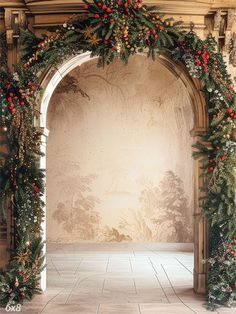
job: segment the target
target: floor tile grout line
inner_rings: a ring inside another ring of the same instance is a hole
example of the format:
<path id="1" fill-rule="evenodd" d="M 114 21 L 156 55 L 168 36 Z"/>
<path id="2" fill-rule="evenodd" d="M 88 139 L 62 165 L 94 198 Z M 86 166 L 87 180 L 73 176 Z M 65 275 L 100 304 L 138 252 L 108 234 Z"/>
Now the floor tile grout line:
<path id="1" fill-rule="evenodd" d="M 78 279 L 75 283 L 71 289 L 71 290 L 68 297 L 67 298 L 66 302 L 64 303 L 67 304 L 68 304 L 68 301 L 71 295 L 73 290 L 77 285 L 77 284 L 81 285 L 80 284 L 85 281 L 91 277 L 98 276 L 102 275 L 100 274 L 96 275 L 92 274 L 93 275 L 90 275 L 84 278 L 81 278 L 81 280 L 79 281 L 80 278 L 79 277 Z"/>
<path id="2" fill-rule="evenodd" d="M 110 258 L 108 257 L 106 268 L 106 274 L 108 271 L 109 264 L 110 262 Z"/>
<path id="3" fill-rule="evenodd" d="M 99 314 L 100 312 L 100 308 L 101 304 L 99 303 L 98 305 L 96 314 Z"/>
<path id="4" fill-rule="evenodd" d="M 144 246 L 148 249 L 147 250 L 153 253 L 159 257 L 161 257 L 159 252 L 158 254 L 158 251 L 156 251 L 152 249 L 151 250 L 148 246 Z"/>
<path id="5" fill-rule="evenodd" d="M 185 269 L 193 275 L 193 272 L 191 271 L 180 261 L 179 260 L 178 258 L 175 258 Z"/>
<path id="6" fill-rule="evenodd" d="M 75 271 L 74 274 L 78 274 L 77 273 L 84 258 L 82 257 L 80 261 L 78 266 Z"/>
<path id="7" fill-rule="evenodd" d="M 137 288 L 136 283 L 134 278 L 133 277 L 133 282 L 136 295 L 137 293 L 138 295 L 137 291 Z"/>
<path id="8" fill-rule="evenodd" d="M 68 304 L 68 301 L 71 296 L 73 289 L 77 286 L 78 282 L 79 284 L 84 280 L 80 278 L 77 279 L 79 280 L 76 280 L 75 284 L 73 286 L 70 291 L 65 303 L 66 304 Z"/>
<path id="9" fill-rule="evenodd" d="M 101 294 L 103 295 L 105 286 L 105 282 L 106 280 L 105 277 L 103 282 Z"/>
<path id="10" fill-rule="evenodd" d="M 138 304 L 139 314 L 143 314 L 141 312 L 140 304 Z"/>
<path id="11" fill-rule="evenodd" d="M 47 305 L 61 293 L 64 289 L 59 292 L 49 300 L 48 300 L 42 309 L 39 313 L 39 314 L 43 313 L 43 312 Z"/>
<path id="12" fill-rule="evenodd" d="M 133 273 L 133 269 L 132 264 L 130 257 L 129 256 L 129 261 L 132 274 Z"/>
<path id="13" fill-rule="evenodd" d="M 175 290 L 174 286 L 172 284 L 172 282 L 171 282 L 169 277 L 163 265 L 161 263 L 161 266 L 170 284 L 172 289 L 174 292 L 176 296 L 181 302 L 184 306 L 185 306 L 191 311 L 194 313 L 198 314 L 198 312 L 197 312 L 190 307 L 186 304 L 183 302 L 183 301 L 178 295 Z"/>
<path id="14" fill-rule="evenodd" d="M 51 261 L 55 269 L 59 276 L 61 276 L 61 275 L 54 263 L 51 257 Z"/>
<path id="15" fill-rule="evenodd" d="M 168 302 L 169 304 L 170 302 L 170 301 L 161 283 L 158 277 L 157 271 L 156 270 L 150 257 L 148 257 L 149 261 L 150 262 L 153 269 L 155 273 L 155 276 L 164 294 Z"/>

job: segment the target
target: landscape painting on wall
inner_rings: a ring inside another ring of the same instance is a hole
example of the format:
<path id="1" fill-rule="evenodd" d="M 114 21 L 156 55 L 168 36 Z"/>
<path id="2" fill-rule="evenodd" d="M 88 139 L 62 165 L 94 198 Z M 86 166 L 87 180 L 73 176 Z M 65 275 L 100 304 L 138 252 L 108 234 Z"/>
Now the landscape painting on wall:
<path id="1" fill-rule="evenodd" d="M 76 69 L 64 78 L 56 90 L 50 102 L 48 117 L 48 126 L 50 133 L 48 140 L 47 151 L 47 232 L 49 242 L 67 243 L 80 242 L 173 242 L 181 243 L 193 241 L 193 166 L 191 147 L 192 141 L 190 132 L 193 127 L 193 114 L 190 99 L 182 82 L 158 62 L 153 62 L 140 56 L 134 56 L 127 66 L 120 66 L 119 60 L 104 69 L 96 68 L 96 61 L 91 61 Z M 56 224 L 57 230 L 51 227 Z"/>

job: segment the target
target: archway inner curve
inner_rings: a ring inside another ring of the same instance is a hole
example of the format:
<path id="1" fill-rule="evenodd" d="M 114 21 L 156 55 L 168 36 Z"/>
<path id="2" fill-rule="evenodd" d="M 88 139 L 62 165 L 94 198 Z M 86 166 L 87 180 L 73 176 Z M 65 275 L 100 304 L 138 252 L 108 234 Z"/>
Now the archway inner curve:
<path id="1" fill-rule="evenodd" d="M 47 131 L 47 121 L 48 106 L 52 95 L 56 87 L 61 80 L 70 72 L 79 65 L 83 64 L 90 60 L 89 53 L 86 53 L 79 56 L 70 60 L 64 64 L 52 76 L 49 72 L 43 83 L 44 89 L 45 91 L 42 99 L 41 106 L 41 119 L 40 124 L 43 129 Z M 181 75 L 176 75 L 175 79 L 179 83 L 188 87 L 188 90 L 184 91 L 188 94 L 189 92 L 188 103 L 189 110 L 192 106 L 194 113 L 198 112 L 198 117 L 197 120 L 195 115 L 194 131 L 200 129 L 205 125 L 206 117 L 202 113 L 204 110 L 204 103 L 196 89 L 196 92 L 191 93 L 192 89 L 194 92 L 194 85 L 190 82 L 188 86 L 188 77 L 177 67 L 177 72 Z M 198 281 L 198 275 L 202 278 L 199 280 L 201 282 L 199 287 L 199 283 L 195 284 L 196 290 L 200 292 L 204 291 L 204 280 L 201 279 L 205 276 L 203 267 L 200 265 L 201 257 L 199 258 L 198 254 L 195 254 L 195 271 L 197 275 L 195 281 Z M 202 248 L 205 244 L 205 240 L 204 235 L 198 233 L 195 238 L 195 243 L 199 242 L 198 235 L 201 239 L 201 243 L 199 245 L 199 251 L 203 252 Z M 198 187 L 195 182 L 195 197 L 194 212 L 199 210 L 196 206 L 196 199 L 199 197 L 196 194 Z M 43 274 L 42 279 L 42 288 L 46 288 L 45 274 Z M 41 162 L 41 166 L 45 168 L 46 166 L 46 161 L 45 157 L 42 157 Z M 46 152 L 46 146 L 44 143 L 41 150 Z M 178 110 L 174 113 L 178 116 Z M 197 102 L 200 98 L 202 103 Z M 46 231 L 45 223 L 43 229 Z M 169 73 L 172 77 L 174 80 L 174 76 Z M 46 232 L 44 232 L 44 236 L 46 237 Z M 140 58 L 142 56 L 134 56 Z M 202 119 L 198 118 L 202 115 Z M 43 133 L 47 136 L 47 132 Z M 153 66 L 153 62 L 151 61 L 151 62 Z M 188 155 L 190 158 L 192 156 Z M 190 175 L 188 178 L 192 177 Z M 161 63 L 165 63 L 165 61 Z"/>

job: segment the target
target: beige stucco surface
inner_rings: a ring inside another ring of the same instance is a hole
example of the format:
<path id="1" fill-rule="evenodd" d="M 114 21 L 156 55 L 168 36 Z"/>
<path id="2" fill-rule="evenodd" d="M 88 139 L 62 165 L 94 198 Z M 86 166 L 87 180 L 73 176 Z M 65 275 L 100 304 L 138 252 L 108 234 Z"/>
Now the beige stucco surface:
<path id="1" fill-rule="evenodd" d="M 135 56 L 130 59 L 128 67 L 117 61 L 103 69 L 96 67 L 96 60 L 86 63 L 72 71 L 58 86 L 50 102 L 47 125 L 50 132 L 47 149 L 47 241 L 68 242 L 89 241 L 94 242 L 127 241 L 188 242 L 192 241 L 193 192 L 193 166 L 190 131 L 193 127 L 193 114 L 190 100 L 184 84 L 158 62 L 154 62 L 141 56 Z"/>

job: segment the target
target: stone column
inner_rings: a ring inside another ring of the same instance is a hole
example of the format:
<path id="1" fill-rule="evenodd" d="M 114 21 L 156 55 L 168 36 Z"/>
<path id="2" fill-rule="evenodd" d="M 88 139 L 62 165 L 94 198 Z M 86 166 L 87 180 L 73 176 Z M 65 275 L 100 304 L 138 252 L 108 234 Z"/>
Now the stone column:
<path id="1" fill-rule="evenodd" d="M 45 170 L 45 184 L 46 182 L 46 148 L 47 138 L 49 134 L 49 130 L 46 128 L 41 128 L 41 151 L 43 154 L 44 155 L 40 157 L 40 168 L 43 170 Z M 44 265 L 46 265 L 46 185 L 45 186 L 45 191 L 42 197 L 42 199 L 45 205 L 44 208 L 44 217 L 45 215 L 42 225 L 41 223 L 42 233 L 42 240 L 45 241 L 45 243 L 43 249 L 43 253 L 45 257 L 44 261 Z M 46 267 L 45 267 L 41 274 L 41 277 L 40 286 L 43 292 L 44 291 L 46 290 Z"/>

